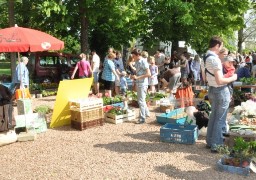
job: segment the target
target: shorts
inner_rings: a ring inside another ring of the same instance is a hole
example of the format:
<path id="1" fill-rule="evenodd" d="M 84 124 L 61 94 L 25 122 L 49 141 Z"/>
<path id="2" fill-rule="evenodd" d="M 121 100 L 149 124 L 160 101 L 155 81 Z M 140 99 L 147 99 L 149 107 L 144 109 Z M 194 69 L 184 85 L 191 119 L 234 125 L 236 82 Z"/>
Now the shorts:
<path id="1" fill-rule="evenodd" d="M 115 84 L 115 83 L 116 82 L 112 81 L 103 80 L 104 88 L 106 90 L 112 90 Z"/>
<path id="2" fill-rule="evenodd" d="M 94 78 L 93 82 L 95 83 L 99 82 L 99 72 L 93 72 L 93 78 Z"/>

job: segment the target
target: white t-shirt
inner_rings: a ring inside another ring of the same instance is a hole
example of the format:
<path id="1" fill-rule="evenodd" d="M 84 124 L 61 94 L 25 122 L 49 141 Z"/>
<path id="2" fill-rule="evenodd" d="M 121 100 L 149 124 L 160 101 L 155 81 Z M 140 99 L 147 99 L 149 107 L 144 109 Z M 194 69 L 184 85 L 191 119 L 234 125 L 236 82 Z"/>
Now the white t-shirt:
<path id="1" fill-rule="evenodd" d="M 92 71 L 95 72 L 99 72 L 100 60 L 99 56 L 96 54 L 94 54 L 92 58 L 93 66 L 93 67 Z"/>
<path id="2" fill-rule="evenodd" d="M 222 68 L 222 64 L 221 61 L 217 55 L 213 52 L 209 50 L 208 50 L 206 54 L 206 55 L 211 54 L 213 54 L 213 56 L 209 56 L 206 60 L 205 64 L 205 68 L 211 73 L 214 74 L 214 70 L 221 70 L 219 71 L 223 72 Z M 206 78 L 208 82 L 208 85 L 211 86 L 216 87 L 220 87 L 224 85 L 218 85 L 214 76 L 213 76 L 207 72 L 206 73 Z"/>

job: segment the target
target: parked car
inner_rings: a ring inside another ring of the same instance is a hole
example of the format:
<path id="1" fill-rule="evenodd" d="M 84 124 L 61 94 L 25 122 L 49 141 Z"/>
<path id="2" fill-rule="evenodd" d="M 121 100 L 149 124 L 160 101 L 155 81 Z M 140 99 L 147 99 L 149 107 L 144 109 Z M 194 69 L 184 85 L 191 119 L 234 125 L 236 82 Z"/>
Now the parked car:
<path id="1" fill-rule="evenodd" d="M 27 65 L 33 81 L 38 83 L 47 82 L 59 82 L 61 77 L 61 73 L 60 68 L 62 63 L 64 63 L 69 67 L 69 71 L 68 73 L 70 78 L 76 64 L 79 60 L 79 56 L 77 55 L 64 53 L 50 52 L 37 52 L 35 53 L 31 53 L 29 57 L 29 61 L 28 65 Z"/>

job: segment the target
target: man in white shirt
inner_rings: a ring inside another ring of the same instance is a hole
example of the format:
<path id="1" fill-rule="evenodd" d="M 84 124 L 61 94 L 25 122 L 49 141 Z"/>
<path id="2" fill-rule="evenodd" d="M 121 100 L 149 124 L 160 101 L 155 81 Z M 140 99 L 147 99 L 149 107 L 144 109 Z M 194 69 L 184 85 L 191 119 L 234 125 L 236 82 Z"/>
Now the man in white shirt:
<path id="1" fill-rule="evenodd" d="M 100 69 L 99 71 L 100 61 L 100 57 L 97 55 L 95 50 L 93 50 L 92 53 L 92 69 L 94 81 L 93 80 L 94 84 L 94 90 L 95 94 L 99 93 L 99 73 Z"/>
<path id="2" fill-rule="evenodd" d="M 209 86 L 208 95 L 211 105 L 211 113 L 209 119 L 207 131 L 207 137 L 206 139 L 207 147 L 210 148 L 212 153 L 217 153 L 217 146 L 223 145 L 224 139 L 222 132 L 223 132 L 223 124 L 225 123 L 227 116 L 229 105 L 231 98 L 230 92 L 227 84 L 232 82 L 237 79 L 237 74 L 233 74 L 231 77 L 225 78 L 223 75 L 222 63 L 218 56 L 220 50 L 223 46 L 223 40 L 219 37 L 215 36 L 210 39 L 209 45 L 209 49 L 206 54 L 205 61 L 205 75 Z"/>
<path id="3" fill-rule="evenodd" d="M 157 49 L 155 56 L 154 54 L 155 59 L 155 63 L 158 67 L 159 69 L 159 71 L 161 74 L 164 70 L 164 65 L 165 55 L 158 50 Z"/>

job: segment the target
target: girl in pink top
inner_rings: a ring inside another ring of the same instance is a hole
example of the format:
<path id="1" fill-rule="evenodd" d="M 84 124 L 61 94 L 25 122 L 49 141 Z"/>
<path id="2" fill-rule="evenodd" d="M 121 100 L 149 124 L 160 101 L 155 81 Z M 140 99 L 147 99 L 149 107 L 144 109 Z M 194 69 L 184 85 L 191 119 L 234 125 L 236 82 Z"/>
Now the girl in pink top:
<path id="1" fill-rule="evenodd" d="M 75 74 L 78 68 L 79 71 L 77 72 L 79 73 L 78 75 L 80 79 L 90 77 L 92 73 L 92 70 L 90 64 L 86 59 L 86 55 L 83 53 L 81 54 L 80 55 L 81 60 L 78 62 L 77 63 L 75 68 L 71 77 L 71 79 L 74 79 Z"/>

